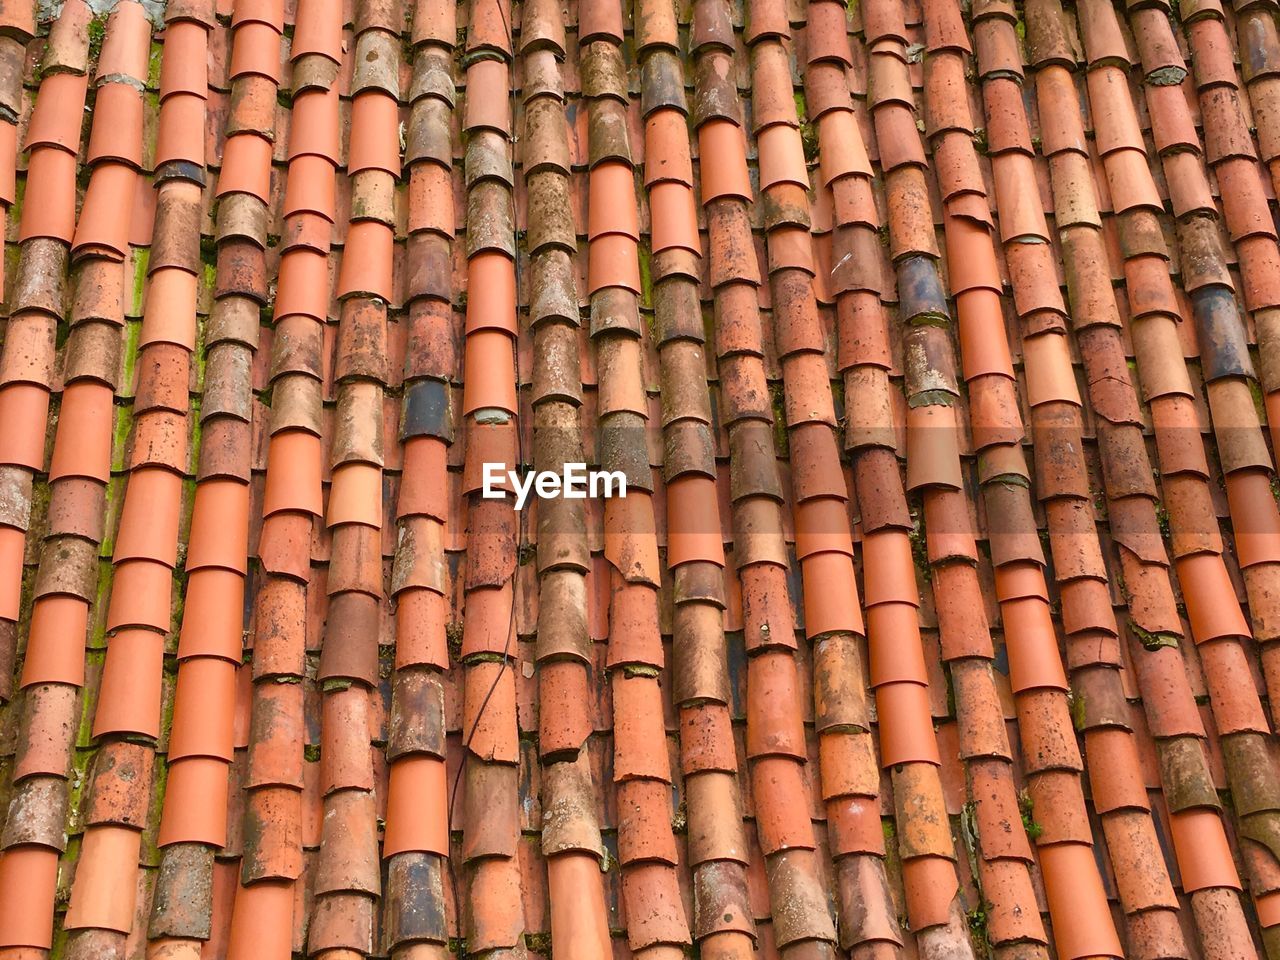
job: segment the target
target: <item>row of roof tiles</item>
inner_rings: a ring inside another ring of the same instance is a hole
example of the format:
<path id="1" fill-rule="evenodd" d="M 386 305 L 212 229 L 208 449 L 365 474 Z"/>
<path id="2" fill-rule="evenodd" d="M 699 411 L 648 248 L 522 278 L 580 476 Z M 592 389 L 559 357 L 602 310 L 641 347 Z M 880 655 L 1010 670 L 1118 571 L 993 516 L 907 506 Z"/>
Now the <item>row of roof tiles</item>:
<path id="1" fill-rule="evenodd" d="M 104 23 L 73 0 L 50 25 L 4 11 L 0 197 L 16 219 L 2 359 L 0 587 L 8 812 L 0 845 L 0 956 L 433 956 L 454 950 L 602 955 L 611 951 L 882 956 L 1241 957 L 1274 950 L 1280 919 L 1272 713 L 1280 587 L 1280 519 L 1271 485 L 1277 404 L 1274 185 L 1277 35 L 1271 4 L 1149 3 L 926 3 L 692 4 L 545 3 L 383 4 L 171 3 L 161 25 L 124 0 Z M 584 458 L 628 476 L 630 496 L 594 505 L 552 500 L 527 513 L 481 494 L 483 462 L 553 468 Z"/>

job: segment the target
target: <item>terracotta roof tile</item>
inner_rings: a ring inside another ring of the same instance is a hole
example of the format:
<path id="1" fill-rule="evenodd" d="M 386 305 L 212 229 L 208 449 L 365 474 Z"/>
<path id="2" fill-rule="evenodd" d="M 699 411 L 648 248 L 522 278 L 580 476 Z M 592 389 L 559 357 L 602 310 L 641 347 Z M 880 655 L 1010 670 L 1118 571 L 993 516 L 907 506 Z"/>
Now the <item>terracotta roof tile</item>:
<path id="1" fill-rule="evenodd" d="M 460 937 L 471 952 L 621 951 L 672 959 L 690 943 L 728 957 L 1092 956 L 1246 958 L 1273 948 L 1280 920 L 1272 734 L 1280 660 L 1280 515 L 1272 493 L 1280 402 L 1280 253 L 1271 208 L 1280 185 L 1280 40 L 1267 2 L 1155 4 L 864 1 L 639 3 L 359 2 L 120 3 L 107 18 L 72 0 L 47 24 L 25 7 L 0 10 L 0 204 L 14 216 L 0 403 L 0 760 L 8 813 L 0 833 L 0 954 L 24 956 L 443 956 Z M 484 463 L 554 471 L 580 461 L 627 476 L 626 499 L 516 501 L 484 497 Z"/>

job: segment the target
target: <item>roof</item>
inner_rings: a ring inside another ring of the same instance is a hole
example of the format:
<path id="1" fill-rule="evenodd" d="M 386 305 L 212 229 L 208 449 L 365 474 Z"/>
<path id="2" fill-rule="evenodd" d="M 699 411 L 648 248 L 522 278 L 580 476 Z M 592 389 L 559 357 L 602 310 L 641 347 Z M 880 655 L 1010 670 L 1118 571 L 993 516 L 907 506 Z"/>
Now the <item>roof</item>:
<path id="1" fill-rule="evenodd" d="M 766 960 L 1280 957 L 1280 520 L 1274 471 L 1280 419 L 1280 50 L 1274 1 L 1054 0 L 680 0 L 468 0 L 179 0 L 43 7 L 0 3 L 0 202 L 6 210 L 0 422 L 0 960 L 458 956 Z M 571 462 L 625 476 L 627 495 L 582 500 L 486 496 L 486 467 L 559 473 Z"/>

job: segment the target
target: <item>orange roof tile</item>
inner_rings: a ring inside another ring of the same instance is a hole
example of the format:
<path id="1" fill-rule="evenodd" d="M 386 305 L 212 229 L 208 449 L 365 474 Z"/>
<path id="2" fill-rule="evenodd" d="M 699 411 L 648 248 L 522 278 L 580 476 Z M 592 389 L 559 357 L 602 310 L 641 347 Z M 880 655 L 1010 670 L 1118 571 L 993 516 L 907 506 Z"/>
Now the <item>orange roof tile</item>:
<path id="1" fill-rule="evenodd" d="M 1280 719 L 1280 519 L 1274 476 L 1280 417 L 1280 71 L 1274 4 L 907 0 L 547 2 L 119 1 L 108 14 L 69 0 L 55 19 L 26 3 L 0 8 L 0 206 L 11 215 L 0 371 L 0 957 L 442 957 L 458 938 L 470 953 L 638 953 L 673 960 L 694 944 L 723 958 L 906 957 L 1246 957 L 1268 953 L 1280 927 L 1274 727 Z M 516 501 L 511 480 L 485 497 L 485 465 L 555 471 L 577 461 L 627 477 L 627 499 Z"/>

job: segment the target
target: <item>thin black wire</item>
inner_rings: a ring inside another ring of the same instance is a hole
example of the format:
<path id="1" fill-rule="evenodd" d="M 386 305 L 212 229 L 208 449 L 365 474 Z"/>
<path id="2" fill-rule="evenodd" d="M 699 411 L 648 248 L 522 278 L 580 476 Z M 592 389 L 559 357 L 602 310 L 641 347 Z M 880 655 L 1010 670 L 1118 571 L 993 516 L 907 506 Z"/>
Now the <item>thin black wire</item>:
<path id="1" fill-rule="evenodd" d="M 523 511 L 519 511 L 518 534 L 515 563 L 508 582 L 511 587 L 510 611 L 500 667 L 484 697 L 464 741 L 462 754 L 450 791 L 446 813 L 446 847 L 451 847 L 452 822 L 458 790 L 468 765 L 471 744 L 492 698 L 506 671 L 511 668 L 511 643 L 516 631 L 516 583 L 523 554 L 527 545 L 527 520 Z M 520 417 L 520 393 L 521 381 L 518 313 L 520 284 L 519 233 L 513 215 L 513 258 L 517 296 L 517 337 L 513 354 L 513 371 L 516 389 L 515 418 L 517 460 L 521 469 L 525 464 L 524 440 Z M 453 922 L 458 933 L 459 957 L 466 957 L 466 942 L 461 923 L 461 900 L 451 849 L 447 849 L 445 859 L 453 901 Z M 509 109 L 515 94 L 514 39 L 506 3 L 497 1 L 511 55 L 509 66 Z M 514 123 L 511 143 L 514 144 Z"/>

